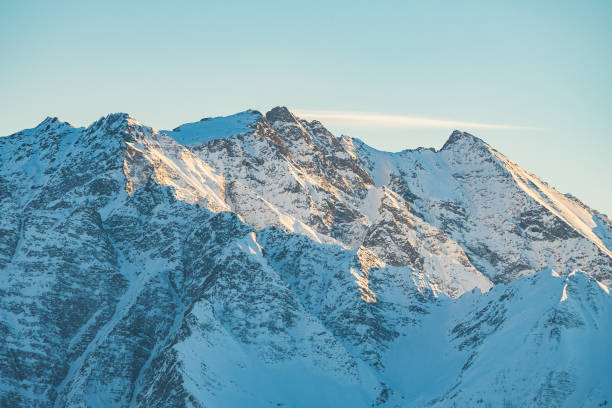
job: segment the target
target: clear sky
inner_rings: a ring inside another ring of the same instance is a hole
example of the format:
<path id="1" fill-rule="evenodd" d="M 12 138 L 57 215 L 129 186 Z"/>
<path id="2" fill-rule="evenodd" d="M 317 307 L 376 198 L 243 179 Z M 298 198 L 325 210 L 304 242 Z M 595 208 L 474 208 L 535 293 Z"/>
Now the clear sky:
<path id="1" fill-rule="evenodd" d="M 250 108 L 264 111 L 278 104 L 322 120 L 334 133 L 359 137 L 377 149 L 394 151 L 422 146 L 439 148 L 454 128 L 472 132 L 561 191 L 573 193 L 593 207 L 612 216 L 612 1 L 363 1 L 140 1 L 0 1 L 0 136 L 36 125 L 46 116 L 57 116 L 76 125 L 87 125 L 108 112 L 127 112 L 143 123 L 162 129 L 208 116 L 228 114 Z"/>

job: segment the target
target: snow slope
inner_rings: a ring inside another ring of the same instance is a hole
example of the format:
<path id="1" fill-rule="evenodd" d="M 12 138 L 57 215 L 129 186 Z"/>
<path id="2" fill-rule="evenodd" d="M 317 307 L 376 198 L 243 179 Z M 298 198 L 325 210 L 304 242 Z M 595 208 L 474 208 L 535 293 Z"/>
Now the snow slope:
<path id="1" fill-rule="evenodd" d="M 553 268 L 564 275 L 578 268 L 585 271 L 609 285 L 612 281 L 612 255 L 604 243 L 609 243 L 610 221 L 584 205 L 558 192 L 522 169 L 481 140 L 469 134 L 455 131 L 440 151 L 429 149 L 408 150 L 397 153 L 378 152 L 357 140 L 343 139 L 343 143 L 360 157 L 361 164 L 373 174 L 377 185 L 386 185 L 406 199 L 417 213 L 427 222 L 441 229 L 462 246 L 471 262 L 494 282 L 508 282 L 519 276 L 529 275 L 546 268 Z"/>
<path id="2" fill-rule="evenodd" d="M 184 124 L 170 131 L 166 130 L 161 132 L 168 134 L 179 143 L 185 146 L 192 146 L 204 143 L 212 140 L 221 139 L 250 132 L 254 126 L 261 118 L 261 112 L 250 110 L 224 117 L 204 118 L 197 122 Z"/>

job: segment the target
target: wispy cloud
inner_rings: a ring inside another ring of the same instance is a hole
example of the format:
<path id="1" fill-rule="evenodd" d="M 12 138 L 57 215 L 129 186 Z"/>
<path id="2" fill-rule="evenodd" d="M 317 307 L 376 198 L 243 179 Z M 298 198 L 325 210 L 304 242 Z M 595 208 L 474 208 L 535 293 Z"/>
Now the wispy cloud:
<path id="1" fill-rule="evenodd" d="M 389 127 L 414 127 L 468 129 L 501 129 L 524 130 L 534 130 L 538 128 L 526 126 L 474 122 L 411 116 L 401 115 L 393 115 L 370 112 L 342 111 L 320 110 L 296 110 L 295 113 L 300 117 L 307 119 L 315 119 L 324 121 L 348 123 Z"/>

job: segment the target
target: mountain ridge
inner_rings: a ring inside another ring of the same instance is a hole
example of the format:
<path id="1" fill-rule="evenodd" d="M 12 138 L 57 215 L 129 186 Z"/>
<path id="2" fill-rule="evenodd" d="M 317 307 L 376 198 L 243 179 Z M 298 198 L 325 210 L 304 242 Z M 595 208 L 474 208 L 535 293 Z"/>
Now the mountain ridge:
<path id="1" fill-rule="evenodd" d="M 38 126 L 0 139 L 0 314 L 0 406 L 57 406 L 307 406 L 343 403 L 358 406 L 438 406 L 502 404 L 557 406 L 596 405 L 610 400 L 606 341 L 612 331 L 610 292 L 612 265 L 609 246 L 612 227 L 608 219 L 573 198 L 560 194 L 476 137 L 456 131 L 442 149 L 420 149 L 391 153 L 378 151 L 353 139 L 333 136 L 319 121 L 303 121 L 281 106 L 268 116 L 251 110 L 234 115 L 191 123 L 189 143 L 181 144 L 168 132 L 145 126 L 125 113 L 109 114 L 83 129 L 49 117 Z"/>
<path id="2" fill-rule="evenodd" d="M 228 119 L 246 114 L 251 114 L 259 120 L 254 120 L 253 125 L 263 118 L 269 121 L 267 116 L 269 112 L 272 118 L 283 118 L 279 121 L 299 122 L 301 119 L 293 114 L 286 106 L 278 106 L 263 114 L 258 109 L 249 108 L 243 111 L 237 113 L 224 116 L 207 116 L 195 122 L 189 122 L 181 124 L 170 130 L 159 129 L 158 132 L 171 134 L 175 132 L 183 126 L 221 119 Z M 31 129 L 25 129 L 3 137 L 9 137 L 25 131 L 39 128 L 48 124 L 55 123 L 63 124 L 75 129 L 82 128 L 87 128 L 96 123 L 102 121 L 113 120 L 119 117 L 132 120 L 139 123 L 138 119 L 126 112 L 114 112 L 101 117 L 93 122 L 88 126 L 75 127 L 69 122 L 63 121 L 57 116 L 52 117 L 48 116 L 36 126 Z M 439 150 L 432 146 L 428 147 L 406 148 L 397 152 L 386 152 L 389 153 L 400 153 L 404 151 L 425 150 L 429 150 L 433 149 L 437 151 L 442 150 L 446 144 L 451 144 L 463 136 L 467 136 L 486 144 L 483 140 L 467 132 L 455 129 L 450 134 L 448 138 Z M 313 123 L 322 127 L 322 123 L 315 119 L 306 123 Z M 354 137 L 346 136 L 359 143 L 366 144 L 361 140 Z M 230 137 L 239 135 L 239 133 L 228 136 Z M 340 140 L 344 135 L 336 137 Z M 205 139 L 203 143 L 209 141 Z"/>

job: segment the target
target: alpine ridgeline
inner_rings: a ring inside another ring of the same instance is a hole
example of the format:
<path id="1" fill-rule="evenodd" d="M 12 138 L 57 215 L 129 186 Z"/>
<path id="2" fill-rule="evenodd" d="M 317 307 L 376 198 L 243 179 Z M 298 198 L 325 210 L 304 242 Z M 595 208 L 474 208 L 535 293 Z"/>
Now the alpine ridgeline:
<path id="1" fill-rule="evenodd" d="M 135 407 L 404 406 L 408 407 L 495 406 L 595 407 L 612 403 L 612 301 L 608 288 L 612 283 L 612 221 L 572 196 L 561 194 L 476 137 L 455 130 L 441 150 L 420 149 L 391 153 L 378 151 L 353 138 L 333 136 L 319 121 L 304 121 L 279 106 L 264 115 L 251 109 L 228 117 L 208 118 L 164 132 L 144 126 L 126 114 L 111 114 L 82 129 L 49 117 L 36 127 L 0 139 L 0 407 Z"/>

